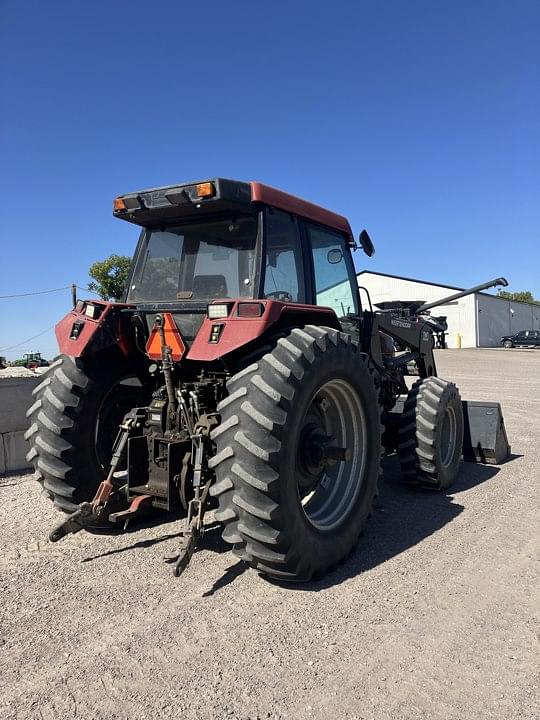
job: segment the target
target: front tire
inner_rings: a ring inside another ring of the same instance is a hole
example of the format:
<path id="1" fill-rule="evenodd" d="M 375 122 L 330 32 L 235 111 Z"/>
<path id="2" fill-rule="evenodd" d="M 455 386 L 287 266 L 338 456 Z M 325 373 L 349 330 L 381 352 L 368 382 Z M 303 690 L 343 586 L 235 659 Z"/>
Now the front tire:
<path id="1" fill-rule="evenodd" d="M 509 349 L 513 347 L 513 342 L 508 340 L 504 342 L 504 348 Z"/>
<path id="2" fill-rule="evenodd" d="M 400 420 L 398 449 L 403 479 L 410 483 L 417 483 L 426 488 L 438 490 L 448 489 L 456 479 L 459 469 L 462 452 L 464 429 L 463 409 L 459 392 L 455 384 L 436 377 L 431 377 L 415 382 L 408 394 Z"/>
<path id="3" fill-rule="evenodd" d="M 227 386 L 230 395 L 218 405 L 222 423 L 212 433 L 217 452 L 208 465 L 215 468 L 216 482 L 210 493 L 220 501 L 216 519 L 224 523 L 223 538 L 234 546 L 234 552 L 252 567 L 271 577 L 294 581 L 306 581 L 325 572 L 345 557 L 355 545 L 369 515 L 380 472 L 381 436 L 378 397 L 366 358 L 351 341 L 350 336 L 328 328 L 307 326 L 303 329 L 293 329 L 287 337 L 279 339 L 273 350 L 231 378 Z"/>
<path id="4" fill-rule="evenodd" d="M 57 508 L 72 513 L 80 502 L 92 500 L 100 482 L 105 479 L 111 456 L 111 449 L 123 416 L 131 408 L 143 402 L 143 388 L 139 386 L 121 383 L 129 375 L 124 365 L 111 363 L 103 367 L 62 354 L 47 369 L 40 384 L 33 390 L 34 402 L 26 413 L 31 425 L 24 435 L 31 447 L 26 459 L 34 464 L 36 478 Z"/>

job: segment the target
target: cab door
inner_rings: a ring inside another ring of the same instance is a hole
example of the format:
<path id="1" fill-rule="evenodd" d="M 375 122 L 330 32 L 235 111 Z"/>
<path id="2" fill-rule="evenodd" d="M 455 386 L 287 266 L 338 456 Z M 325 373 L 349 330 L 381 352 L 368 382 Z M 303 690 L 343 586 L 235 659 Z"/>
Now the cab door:
<path id="1" fill-rule="evenodd" d="M 310 293 L 310 287 L 306 277 L 303 247 L 298 218 L 288 213 L 268 207 L 265 214 L 265 250 L 264 254 L 265 262 L 262 271 L 262 297 L 289 303 L 306 303 Z"/>
<path id="2" fill-rule="evenodd" d="M 356 275 L 347 239 L 343 234 L 322 226 L 305 222 L 305 230 L 308 248 L 308 252 L 311 257 L 313 269 L 314 301 L 315 305 L 331 307 L 339 318 L 343 318 L 351 314 L 355 315 L 359 313 L 358 291 Z"/>

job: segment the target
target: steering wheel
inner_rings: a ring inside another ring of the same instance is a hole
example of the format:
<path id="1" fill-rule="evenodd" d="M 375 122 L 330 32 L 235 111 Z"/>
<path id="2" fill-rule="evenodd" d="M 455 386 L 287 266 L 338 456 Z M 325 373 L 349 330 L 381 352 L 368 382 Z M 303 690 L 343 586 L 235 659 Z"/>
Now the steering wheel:
<path id="1" fill-rule="evenodd" d="M 272 292 L 265 293 L 265 298 L 283 302 L 292 302 L 293 300 L 292 296 L 288 292 L 284 291 L 274 291 Z"/>

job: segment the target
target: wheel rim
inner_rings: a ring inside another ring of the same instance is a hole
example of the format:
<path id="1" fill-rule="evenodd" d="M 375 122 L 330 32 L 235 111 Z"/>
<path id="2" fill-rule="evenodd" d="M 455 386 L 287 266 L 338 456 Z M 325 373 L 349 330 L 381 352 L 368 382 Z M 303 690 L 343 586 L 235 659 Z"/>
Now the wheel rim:
<path id="1" fill-rule="evenodd" d="M 339 526 L 352 509 L 364 482 L 367 460 L 367 427 L 364 409 L 357 392 L 349 382 L 339 379 L 334 379 L 321 386 L 312 399 L 301 424 L 297 453 L 296 472 L 298 493 L 304 515 L 313 526 L 322 531 L 329 531 Z M 335 454 L 341 454 L 345 459 L 336 461 Z M 326 454 L 335 455 L 329 458 Z"/>
<path id="2" fill-rule="evenodd" d="M 444 467 L 448 467 L 451 463 L 454 456 L 456 445 L 456 437 L 457 421 L 455 411 L 451 406 L 447 406 L 445 412 L 441 434 L 441 462 Z"/>

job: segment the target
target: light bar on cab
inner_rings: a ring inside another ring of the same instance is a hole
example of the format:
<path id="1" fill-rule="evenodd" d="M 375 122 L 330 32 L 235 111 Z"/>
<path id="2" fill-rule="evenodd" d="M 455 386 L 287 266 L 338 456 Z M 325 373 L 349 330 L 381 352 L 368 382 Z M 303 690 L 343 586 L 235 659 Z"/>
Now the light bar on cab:
<path id="1" fill-rule="evenodd" d="M 207 202 L 220 201 L 220 195 L 219 184 L 215 181 L 205 181 L 186 185 L 166 186 L 134 193 L 129 193 L 115 198 L 113 202 L 113 214 L 128 220 L 138 222 L 139 217 L 145 218 L 148 212 L 167 210 L 177 207 L 193 205 L 198 208 Z"/>

